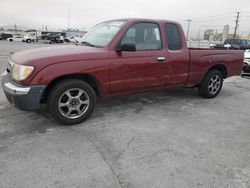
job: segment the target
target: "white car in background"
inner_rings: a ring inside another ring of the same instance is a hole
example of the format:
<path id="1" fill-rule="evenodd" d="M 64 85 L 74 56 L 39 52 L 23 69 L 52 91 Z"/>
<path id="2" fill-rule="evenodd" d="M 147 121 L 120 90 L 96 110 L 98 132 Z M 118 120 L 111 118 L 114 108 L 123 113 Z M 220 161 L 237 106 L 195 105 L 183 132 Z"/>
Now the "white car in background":
<path id="1" fill-rule="evenodd" d="M 245 49 L 244 58 L 244 63 L 243 67 L 242 76 L 250 76 L 250 49 L 246 50 Z"/>
<path id="2" fill-rule="evenodd" d="M 82 36 L 80 37 L 76 37 L 76 43 L 81 43 L 83 41 L 83 37 Z"/>
<path id="3" fill-rule="evenodd" d="M 71 37 L 67 37 L 66 40 L 68 42 L 75 43 L 79 43 L 81 41 L 82 37 L 70 36 Z"/>
<path id="4" fill-rule="evenodd" d="M 15 37 L 8 38 L 5 40 L 12 42 L 22 42 L 23 38 L 24 37 L 18 36 L 13 36 Z"/>
<path id="5" fill-rule="evenodd" d="M 66 40 L 68 42 L 70 42 L 75 43 L 76 41 L 75 37 L 73 36 L 69 36 L 71 37 L 67 37 Z"/>

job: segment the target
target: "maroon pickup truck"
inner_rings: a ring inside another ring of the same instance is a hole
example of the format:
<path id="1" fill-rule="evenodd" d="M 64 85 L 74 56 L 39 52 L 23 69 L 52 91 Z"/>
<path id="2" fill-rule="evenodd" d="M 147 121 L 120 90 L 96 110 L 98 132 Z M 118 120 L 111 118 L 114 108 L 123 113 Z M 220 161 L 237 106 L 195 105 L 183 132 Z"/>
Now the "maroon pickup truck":
<path id="1" fill-rule="evenodd" d="M 218 95 L 222 87 L 223 79 L 235 75 L 240 75 L 243 65 L 244 52 L 237 50 L 223 50 L 187 48 L 185 37 L 180 24 L 171 21 L 161 20 L 137 19 L 120 19 L 108 21 L 98 24 L 93 28 L 83 37 L 83 41 L 78 45 L 63 45 L 25 50 L 12 54 L 9 59 L 7 70 L 2 76 L 2 81 L 3 89 L 8 100 L 21 110 L 36 110 L 42 102 L 47 104 L 49 112 L 56 121 L 62 124 L 69 125 L 80 123 L 90 116 L 94 108 L 97 97 L 107 97 L 130 94 L 152 90 L 182 87 L 192 87 L 197 86 L 201 95 L 206 98 L 213 98 Z"/>

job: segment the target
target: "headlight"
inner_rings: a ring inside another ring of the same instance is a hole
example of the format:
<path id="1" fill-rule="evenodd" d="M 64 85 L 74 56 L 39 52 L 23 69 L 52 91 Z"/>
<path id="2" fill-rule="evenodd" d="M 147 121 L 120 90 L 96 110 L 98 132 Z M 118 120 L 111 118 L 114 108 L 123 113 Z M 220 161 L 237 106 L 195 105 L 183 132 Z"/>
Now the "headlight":
<path id="1" fill-rule="evenodd" d="M 34 67 L 33 66 L 21 65 L 14 63 L 13 63 L 11 67 L 11 75 L 13 79 L 17 81 L 21 81 L 27 79 L 32 73 L 34 69 Z"/>

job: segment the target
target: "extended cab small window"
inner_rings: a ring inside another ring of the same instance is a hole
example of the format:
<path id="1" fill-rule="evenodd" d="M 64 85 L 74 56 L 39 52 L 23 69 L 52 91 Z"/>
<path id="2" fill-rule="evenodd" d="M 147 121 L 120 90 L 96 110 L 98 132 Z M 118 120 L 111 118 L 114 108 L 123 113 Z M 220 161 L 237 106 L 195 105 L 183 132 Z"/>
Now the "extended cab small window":
<path id="1" fill-rule="evenodd" d="M 139 23 L 134 25 L 126 32 L 121 41 L 121 45 L 124 44 L 133 43 L 136 45 L 136 49 L 137 51 L 154 50 L 160 50 L 162 49 L 162 45 L 161 41 L 160 32 L 158 24 L 152 23 Z"/>
<path id="2" fill-rule="evenodd" d="M 169 50 L 178 50 L 182 48 L 182 43 L 180 34 L 178 26 L 175 24 L 167 23 L 169 24 L 165 24 L 166 35 L 167 41 L 167 45 Z"/>

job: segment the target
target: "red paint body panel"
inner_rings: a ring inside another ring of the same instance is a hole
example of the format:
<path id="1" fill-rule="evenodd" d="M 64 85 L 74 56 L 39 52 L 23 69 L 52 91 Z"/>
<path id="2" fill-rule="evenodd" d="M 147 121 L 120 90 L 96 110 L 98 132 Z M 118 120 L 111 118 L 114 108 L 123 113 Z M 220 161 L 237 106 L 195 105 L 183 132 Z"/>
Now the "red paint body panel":
<path id="1" fill-rule="evenodd" d="M 240 75 L 242 70 L 243 63 L 242 63 L 244 55 L 244 52 L 240 50 L 225 50 L 203 49 L 192 49 L 192 48 L 188 51 L 190 51 L 190 62 L 189 81 L 188 79 L 189 84 L 196 84 L 201 82 L 204 76 L 211 67 L 217 65 L 223 65 L 226 69 L 227 73 L 227 77 L 229 77 L 235 75 Z"/>
<path id="2" fill-rule="evenodd" d="M 66 45 L 33 49 L 21 51 L 13 54 L 10 58 L 13 62 L 35 66 L 35 71 L 27 80 L 20 82 L 24 85 L 31 85 L 42 84 L 47 85 L 57 78 L 64 76 L 78 74 L 87 74 L 92 76 L 99 82 L 102 92 L 105 97 L 119 95 L 141 92 L 150 90 L 192 85 L 199 85 L 207 71 L 214 65 L 222 65 L 226 67 L 227 73 L 227 77 L 240 74 L 242 69 L 244 56 L 243 51 L 229 50 L 192 49 L 188 49 L 186 43 L 185 36 L 180 24 L 171 21 L 161 20 L 135 19 L 125 19 L 127 22 L 118 33 L 109 45 L 103 48 L 99 48 L 71 45 Z M 158 24 L 160 28 L 162 43 L 162 49 L 154 51 L 116 52 L 116 48 L 122 37 L 132 25 L 140 22 L 149 22 Z M 182 49 L 173 51 L 167 48 L 167 39 L 165 33 L 165 23 L 173 23 L 178 26 L 181 34 L 182 45 Z M 160 63 L 157 60 L 158 57 L 166 57 L 165 61 Z"/>

